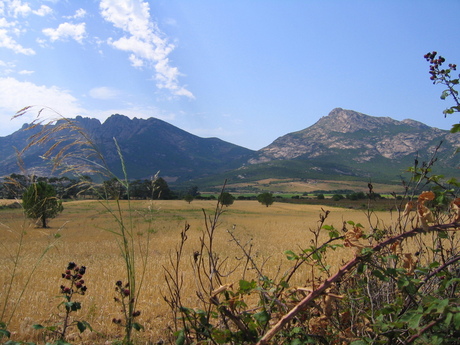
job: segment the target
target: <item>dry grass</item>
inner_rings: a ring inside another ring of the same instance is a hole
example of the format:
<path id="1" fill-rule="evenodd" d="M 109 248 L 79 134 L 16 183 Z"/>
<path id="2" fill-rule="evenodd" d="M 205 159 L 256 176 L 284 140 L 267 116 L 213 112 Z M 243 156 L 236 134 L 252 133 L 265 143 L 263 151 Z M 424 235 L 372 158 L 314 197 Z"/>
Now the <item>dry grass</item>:
<path id="1" fill-rule="evenodd" d="M 23 220 L 21 210 L 0 210 L 1 223 L 0 234 L 2 247 L 9 249 L 0 251 L 0 302 L 4 303 L 3 294 L 12 267 L 11 254 L 17 246 L 17 232 L 24 228 L 27 232 L 11 302 L 17 300 L 28 273 L 43 249 L 54 239 L 53 235 L 59 230 L 62 235 L 57 244 L 45 257 L 36 272 L 9 327 L 15 339 L 37 342 L 39 335 L 30 326 L 35 323 L 53 324 L 58 320 L 59 286 L 65 282 L 60 276 L 69 261 L 88 267 L 85 279 L 88 288 L 87 295 L 78 297 L 83 307 L 76 317 L 87 321 L 107 339 L 94 334 L 84 334 L 81 339 L 77 333 L 71 334 L 69 340 L 74 343 L 93 344 L 115 339 L 122 332 L 110 321 L 115 317 L 120 317 L 117 305 L 113 302 L 115 281 L 125 279 L 125 271 L 115 235 L 106 230 L 118 230 L 112 215 L 104 209 L 99 201 L 76 201 L 64 203 L 64 212 L 50 223 L 51 228 L 42 230 Z M 180 233 L 187 221 L 191 226 L 185 254 L 191 258 L 193 251 L 198 249 L 200 235 L 204 228 L 203 209 L 211 215 L 215 207 L 215 202 L 194 200 L 191 204 L 181 201 L 132 202 L 132 226 L 137 242 L 145 244 L 149 229 L 153 229 L 149 251 L 150 263 L 147 269 L 147 276 L 139 304 L 142 313 L 138 320 L 146 329 L 138 335 L 143 343 L 153 343 L 165 337 L 170 320 L 170 314 L 162 295 L 165 290 L 163 266 L 168 266 L 169 256 L 179 242 Z M 215 249 L 223 260 L 228 257 L 227 264 L 229 268 L 239 264 L 240 252 L 226 231 L 235 227 L 234 233 L 243 243 L 252 240 L 255 259 L 262 265 L 266 275 L 272 277 L 284 271 L 289 263 L 285 258 L 284 251 L 290 249 L 296 251 L 309 245 L 312 235 L 308 229 L 317 227 L 321 206 L 276 203 L 267 208 L 255 201 L 237 201 L 223 213 L 217 236 Z M 340 229 L 344 221 L 351 220 L 366 225 L 369 221 L 362 211 L 328 208 L 332 212 L 325 224 L 331 224 Z M 194 294 L 195 281 L 191 270 L 183 270 L 186 281 L 184 288 L 189 296 L 188 305 L 193 307 L 196 302 Z M 353 254 L 345 247 L 329 258 L 329 263 L 336 267 Z M 310 277 L 310 271 L 300 271 L 295 284 L 304 285 Z M 378 218 L 387 222 L 391 222 L 389 213 L 379 213 L 372 216 L 373 223 Z M 240 272 L 227 278 L 229 282 L 237 281 L 241 276 Z"/>
<path id="2" fill-rule="evenodd" d="M 299 179 L 272 179 L 265 179 L 253 182 L 235 183 L 230 183 L 226 186 L 230 189 L 234 188 L 237 190 L 241 188 L 246 188 L 251 187 L 262 192 L 270 191 L 270 192 L 293 193 L 311 193 L 320 190 L 342 190 L 346 189 L 358 192 L 368 192 L 368 187 L 367 182 L 357 181 L 343 181 L 321 180 L 313 179 L 304 181 Z M 374 190 L 381 194 L 389 194 L 393 192 L 400 193 L 404 193 L 404 187 L 400 184 L 391 184 L 373 183 Z"/>

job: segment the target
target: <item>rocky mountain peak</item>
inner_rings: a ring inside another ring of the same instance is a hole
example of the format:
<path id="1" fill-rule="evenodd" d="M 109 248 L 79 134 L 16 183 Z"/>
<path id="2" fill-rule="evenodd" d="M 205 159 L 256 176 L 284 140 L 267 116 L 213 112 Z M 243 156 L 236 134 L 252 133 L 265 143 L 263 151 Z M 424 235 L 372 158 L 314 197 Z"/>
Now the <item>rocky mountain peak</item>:
<path id="1" fill-rule="evenodd" d="M 298 159 L 312 159 L 317 157 L 334 156 L 338 158 L 346 156 L 357 163 L 368 162 L 375 158 L 382 157 L 390 159 L 398 159 L 422 152 L 433 152 L 435 147 L 443 140 L 447 146 L 460 146 L 460 136 L 450 136 L 449 132 L 427 126 L 419 122 L 412 120 L 397 121 L 388 117 L 374 117 L 350 110 L 335 108 L 328 115 L 321 118 L 317 123 L 303 130 L 285 135 L 277 139 L 273 143 L 259 151 L 257 157 L 251 159 L 248 163 L 255 164 L 275 160 Z"/>
<path id="2" fill-rule="evenodd" d="M 317 127 L 321 127 L 329 131 L 344 133 L 352 133 L 361 130 L 373 131 L 378 129 L 383 125 L 394 124 L 398 122 L 388 117 L 374 117 L 351 110 L 347 110 L 340 108 L 335 108 L 326 116 L 321 118 L 314 126 Z"/>

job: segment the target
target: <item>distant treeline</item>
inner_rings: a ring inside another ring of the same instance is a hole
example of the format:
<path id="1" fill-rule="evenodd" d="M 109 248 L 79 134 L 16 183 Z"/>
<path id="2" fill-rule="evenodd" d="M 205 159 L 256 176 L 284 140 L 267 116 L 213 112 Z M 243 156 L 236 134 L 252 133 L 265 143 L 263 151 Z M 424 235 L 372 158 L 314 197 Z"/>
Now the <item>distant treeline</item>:
<path id="1" fill-rule="evenodd" d="M 127 182 L 114 178 L 98 183 L 93 182 L 91 176 L 82 176 L 78 178 L 62 177 L 41 177 L 16 174 L 12 174 L 0 181 L 0 198 L 5 199 L 21 199 L 24 192 L 32 183 L 43 181 L 53 186 L 59 199 L 128 199 L 128 193 L 130 199 L 146 199 L 165 200 L 182 199 L 185 195 L 189 195 L 196 199 L 200 198 L 200 194 L 197 186 L 192 186 L 176 191 L 170 189 L 166 181 L 161 177 L 157 177 L 152 179 L 134 180 Z"/>

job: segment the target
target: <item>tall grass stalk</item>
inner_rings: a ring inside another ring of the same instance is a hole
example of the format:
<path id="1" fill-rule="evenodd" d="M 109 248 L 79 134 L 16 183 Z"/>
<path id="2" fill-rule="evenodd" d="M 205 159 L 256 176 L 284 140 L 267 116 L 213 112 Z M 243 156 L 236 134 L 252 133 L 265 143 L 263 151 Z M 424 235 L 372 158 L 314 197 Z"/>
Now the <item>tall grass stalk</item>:
<path id="1" fill-rule="evenodd" d="M 124 263 L 126 279 L 130 294 L 128 302 L 124 311 L 124 334 L 123 344 L 133 344 L 133 329 L 139 330 L 143 327 L 135 322 L 135 317 L 139 315 L 137 307 L 143 284 L 148 263 L 151 227 L 151 221 L 147 232 L 144 247 L 139 239 L 136 245 L 135 232 L 135 225 L 133 221 L 133 208 L 130 201 L 130 195 L 128 175 L 124 161 L 122 151 L 116 139 L 113 138 L 120 161 L 123 174 L 121 178 L 115 175 L 108 166 L 101 152 L 88 134 L 76 124 L 50 108 L 43 108 L 38 111 L 37 119 L 25 130 L 38 130 L 38 132 L 32 135 L 28 145 L 20 152 L 20 156 L 33 147 L 46 144 L 50 145 L 43 157 L 51 162 L 53 170 L 81 177 L 88 173 L 101 175 L 105 179 L 114 179 L 127 191 L 127 216 L 123 210 L 119 197 L 116 198 L 116 205 L 114 210 L 109 202 L 109 194 L 107 190 L 103 190 L 104 195 L 101 195 L 95 183 L 81 179 L 87 185 L 87 189 L 92 189 L 100 198 L 100 202 L 106 210 L 113 217 L 118 229 L 105 228 L 104 230 L 114 234 L 117 240 Z M 52 110 L 58 117 L 46 120 L 41 116 L 44 110 Z M 34 109 L 30 106 L 19 110 L 14 118 L 22 116 Z M 140 262 L 140 271 L 138 276 L 136 270 L 136 263 Z"/>
<path id="2" fill-rule="evenodd" d="M 28 273 L 24 282 L 19 289 L 19 294 L 17 298 L 12 299 L 12 294 L 18 274 L 18 272 L 21 268 L 21 260 L 24 256 L 24 243 L 27 232 L 26 230 L 29 223 L 25 215 L 19 229 L 16 229 L 4 223 L 0 223 L 0 227 L 6 231 L 15 235 L 16 242 L 16 246 L 5 245 L 2 241 L 1 247 L 4 252 L 11 253 L 9 255 L 12 265 L 8 275 L 9 277 L 5 285 L 4 293 L 0 295 L 4 297 L 1 299 L 0 328 L 4 328 L 7 329 L 19 306 L 25 293 L 34 277 L 37 269 L 49 250 L 55 246 L 60 237 L 59 233 L 64 227 L 66 223 L 61 226 L 56 233 L 52 235 L 51 239 L 47 245 L 43 249 L 40 254 L 35 260 L 33 266 L 28 269 Z"/>

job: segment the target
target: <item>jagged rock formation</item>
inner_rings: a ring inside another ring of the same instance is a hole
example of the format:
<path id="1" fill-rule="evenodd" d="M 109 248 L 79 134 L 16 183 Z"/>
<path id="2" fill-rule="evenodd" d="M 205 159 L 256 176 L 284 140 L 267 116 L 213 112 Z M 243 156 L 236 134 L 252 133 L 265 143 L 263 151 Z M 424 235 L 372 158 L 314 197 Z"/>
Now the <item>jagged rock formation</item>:
<path id="1" fill-rule="evenodd" d="M 440 152 L 447 151 L 453 152 L 452 147 L 460 147 L 460 135 L 427 126 L 419 122 L 412 120 L 397 121 L 388 117 L 373 117 L 355 111 L 336 108 L 309 128 L 296 132 L 290 133 L 277 139 L 273 143 L 259 151 L 255 157 L 249 160 L 250 165 L 274 160 L 307 159 L 333 155 L 344 155 L 353 152 L 350 158 L 357 163 L 368 162 L 377 157 L 382 157 L 394 160 L 421 152 L 429 154 L 433 153 L 441 141 L 445 143 L 439 148 Z"/>

